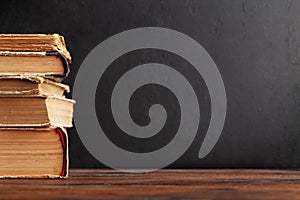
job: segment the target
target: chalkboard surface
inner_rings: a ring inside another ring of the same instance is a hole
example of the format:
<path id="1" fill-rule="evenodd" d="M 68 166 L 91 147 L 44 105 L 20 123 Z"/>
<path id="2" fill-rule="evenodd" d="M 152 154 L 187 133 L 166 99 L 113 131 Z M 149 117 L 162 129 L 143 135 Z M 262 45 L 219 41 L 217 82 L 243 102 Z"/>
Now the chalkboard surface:
<path id="1" fill-rule="evenodd" d="M 83 61 L 93 48 L 106 39 L 123 31 L 141 27 L 162 27 L 172 29 L 188 35 L 203 46 L 217 65 L 224 82 L 227 98 L 227 112 L 226 119 L 222 133 L 216 145 L 209 155 L 202 159 L 198 159 L 198 154 L 210 116 L 208 92 L 202 79 L 190 71 L 184 71 L 190 65 L 186 61 L 167 52 L 149 49 L 131 52 L 119 58 L 112 64 L 113 70 L 107 72 L 106 80 L 101 81 L 108 86 L 110 82 L 129 66 L 154 61 L 167 64 L 182 70 L 199 91 L 202 96 L 201 125 L 195 140 L 188 150 L 176 161 L 168 167 L 195 168 L 271 168 L 300 167 L 300 5 L 300 1 L 264 0 L 207 0 L 203 1 L 191 0 L 130 0 L 98 1 L 94 0 L 78 1 L 1 1 L 0 12 L 0 33 L 58 33 L 64 36 L 73 58 L 70 76 L 64 81 L 72 87 L 78 71 Z M 169 142 L 173 136 L 172 130 L 176 128 L 180 114 L 180 110 L 176 109 L 176 101 L 173 96 L 155 84 L 139 92 L 134 97 L 137 104 L 132 106 L 134 111 L 130 114 L 139 116 L 139 106 L 143 107 L 143 97 L 156 98 L 153 94 L 167 93 L 161 103 L 173 102 L 172 116 L 175 121 L 169 124 L 166 132 L 158 140 L 141 143 L 128 140 L 123 136 L 119 136 L 113 131 L 110 135 L 110 139 L 123 148 L 138 152 L 153 150 Z M 72 168 L 105 167 L 101 162 L 97 161 L 86 149 L 82 143 L 75 128 L 69 129 L 70 145 L 70 164 Z M 99 83 L 95 100 L 97 113 L 106 116 L 105 106 L 107 102 L 102 95 Z M 114 131 L 113 122 L 106 120 L 103 125 Z M 142 123 L 146 119 L 135 117 Z M 68 97 L 73 97 L 71 92 Z"/>

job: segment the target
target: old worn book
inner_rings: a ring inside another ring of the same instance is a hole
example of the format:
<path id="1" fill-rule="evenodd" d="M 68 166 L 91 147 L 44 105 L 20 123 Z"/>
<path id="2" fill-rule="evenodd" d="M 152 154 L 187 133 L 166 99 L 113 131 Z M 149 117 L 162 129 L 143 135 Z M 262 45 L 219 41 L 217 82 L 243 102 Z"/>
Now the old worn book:
<path id="1" fill-rule="evenodd" d="M 53 178 L 58 177 L 66 177 L 68 173 L 68 144 L 67 135 L 64 129 L 60 128 L 56 128 L 52 129 L 0 129 L 0 178 L 20 178 L 25 177 L 30 178 L 45 177 L 49 177 Z"/>
<path id="2" fill-rule="evenodd" d="M 69 74 L 69 63 L 71 62 L 71 58 L 69 53 L 66 48 L 65 42 L 62 36 L 60 36 L 57 34 L 0 34 L 0 75 L 31 74 L 43 76 L 58 81 L 60 81 Z"/>
<path id="3" fill-rule="evenodd" d="M 17 95 L 15 94 L 24 95 L 44 95 L 51 96 L 64 97 L 64 92 L 69 92 L 69 86 L 52 81 L 39 76 L 31 76 L 17 75 L 15 76 L 0 76 L 0 95 Z"/>
<path id="4" fill-rule="evenodd" d="M 41 51 L 42 52 L 49 52 L 56 51 L 60 52 L 65 55 L 66 58 L 70 61 L 71 61 L 71 57 L 69 53 L 66 48 L 65 42 L 63 37 L 58 34 L 0 34 L 0 51 L 20 51 L 37 52 Z"/>
<path id="5" fill-rule="evenodd" d="M 11 95 L 1 96 L 0 94 L 0 127 L 48 127 L 52 126 L 65 127 L 72 127 L 73 105 L 74 101 L 68 99 L 51 96 L 33 95 Z"/>

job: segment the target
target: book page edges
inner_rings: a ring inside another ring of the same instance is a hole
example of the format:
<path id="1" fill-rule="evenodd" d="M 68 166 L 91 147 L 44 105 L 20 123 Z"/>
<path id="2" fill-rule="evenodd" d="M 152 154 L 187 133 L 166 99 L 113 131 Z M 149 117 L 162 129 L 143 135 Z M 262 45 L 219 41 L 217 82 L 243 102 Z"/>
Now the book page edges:
<path id="1" fill-rule="evenodd" d="M 68 76 L 70 72 L 70 68 L 69 65 L 71 62 L 70 58 L 63 52 L 53 50 L 55 51 L 43 52 L 39 52 L 13 51 L 0 51 L 0 56 L 56 56 L 60 58 L 62 62 L 64 70 L 64 73 L 62 74 L 57 74 L 49 72 L 49 75 L 48 72 L 45 76 L 45 77 L 59 82 L 61 81 Z M 14 75 L 14 73 L 0 73 L 0 76 L 5 75 Z M 44 74 L 39 74 L 37 73 L 33 75 L 37 75 L 44 76 Z M 30 75 L 30 74 L 31 73 L 27 74 Z"/>
<path id="2" fill-rule="evenodd" d="M 0 179 L 13 179 L 32 178 L 32 179 L 39 178 L 48 178 L 52 179 L 59 178 L 64 179 L 68 177 L 69 169 L 69 152 L 68 135 L 66 129 L 61 127 L 55 127 L 57 135 L 58 134 L 59 134 L 62 144 L 64 154 L 63 159 L 64 159 L 63 163 L 62 170 L 61 174 L 57 175 L 51 174 L 33 175 L 27 176 L 26 175 L 22 176 L 0 176 Z M 51 128 L 43 129 L 16 129 L 4 128 L 0 128 L 0 130 L 34 130 L 51 130 Z M 63 144 L 63 139 L 65 143 L 65 145 L 63 145 Z"/>
<path id="3" fill-rule="evenodd" d="M 39 84 L 45 83 L 54 85 L 63 89 L 64 89 L 65 92 L 69 93 L 70 91 L 70 90 L 69 86 L 61 83 L 58 83 L 54 81 L 44 78 L 46 77 L 36 75 L 28 74 L 5 74 L 1 75 L 0 73 L 0 80 L 3 79 L 11 79 L 20 80 L 24 80 Z"/>

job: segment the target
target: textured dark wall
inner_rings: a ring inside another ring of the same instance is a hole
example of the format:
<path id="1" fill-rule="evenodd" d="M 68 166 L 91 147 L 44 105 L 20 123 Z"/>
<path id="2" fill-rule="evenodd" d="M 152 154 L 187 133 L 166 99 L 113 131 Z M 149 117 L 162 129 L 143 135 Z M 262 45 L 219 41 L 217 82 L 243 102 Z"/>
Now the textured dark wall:
<path id="1" fill-rule="evenodd" d="M 170 28 L 184 33 L 195 39 L 205 48 L 215 61 L 222 75 L 226 89 L 228 101 L 228 107 L 227 116 L 223 132 L 217 144 L 213 150 L 206 158 L 199 160 L 197 154 L 202 141 L 203 135 L 199 134 L 193 144 L 183 156 L 169 167 L 248 167 L 252 168 L 263 167 L 300 167 L 300 11 L 300 1 L 284 0 L 208 0 L 204 1 L 192 0 L 152 0 L 77 1 L 0 1 L 0 33 L 51 33 L 56 32 L 65 36 L 68 47 L 73 57 L 72 72 L 65 82 L 72 87 L 77 71 L 86 55 L 99 43 L 109 37 L 124 30 L 146 26 L 156 26 Z M 103 167 L 103 165 L 94 159 L 83 146 L 74 127 L 70 131 L 70 147 L 71 167 Z M 159 52 L 146 52 L 152 58 L 175 64 L 174 58 L 166 57 Z M 138 53 L 119 60 L 119 64 L 126 65 L 135 60 Z M 148 60 L 147 55 L 140 59 Z"/>

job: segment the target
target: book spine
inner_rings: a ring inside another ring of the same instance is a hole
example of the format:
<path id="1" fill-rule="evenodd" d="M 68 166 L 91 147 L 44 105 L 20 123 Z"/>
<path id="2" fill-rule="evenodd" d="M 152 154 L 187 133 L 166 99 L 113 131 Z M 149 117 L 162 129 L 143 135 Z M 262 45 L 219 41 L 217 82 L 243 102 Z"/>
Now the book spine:
<path id="1" fill-rule="evenodd" d="M 64 155 L 63 158 L 63 163 L 62 170 L 60 176 L 61 178 L 65 178 L 68 177 L 69 160 L 68 155 L 68 138 L 66 130 L 65 130 L 61 128 L 56 128 L 55 130 L 58 135 L 59 135 L 63 150 Z"/>
<path id="2" fill-rule="evenodd" d="M 64 73 L 62 74 L 53 74 L 46 77 L 48 77 L 53 80 L 61 82 L 64 79 L 69 75 L 70 71 L 69 63 L 66 57 L 65 56 L 65 55 L 58 51 L 53 51 L 49 52 L 46 52 L 46 56 L 55 56 L 59 57 L 62 61 L 64 69 Z"/>

